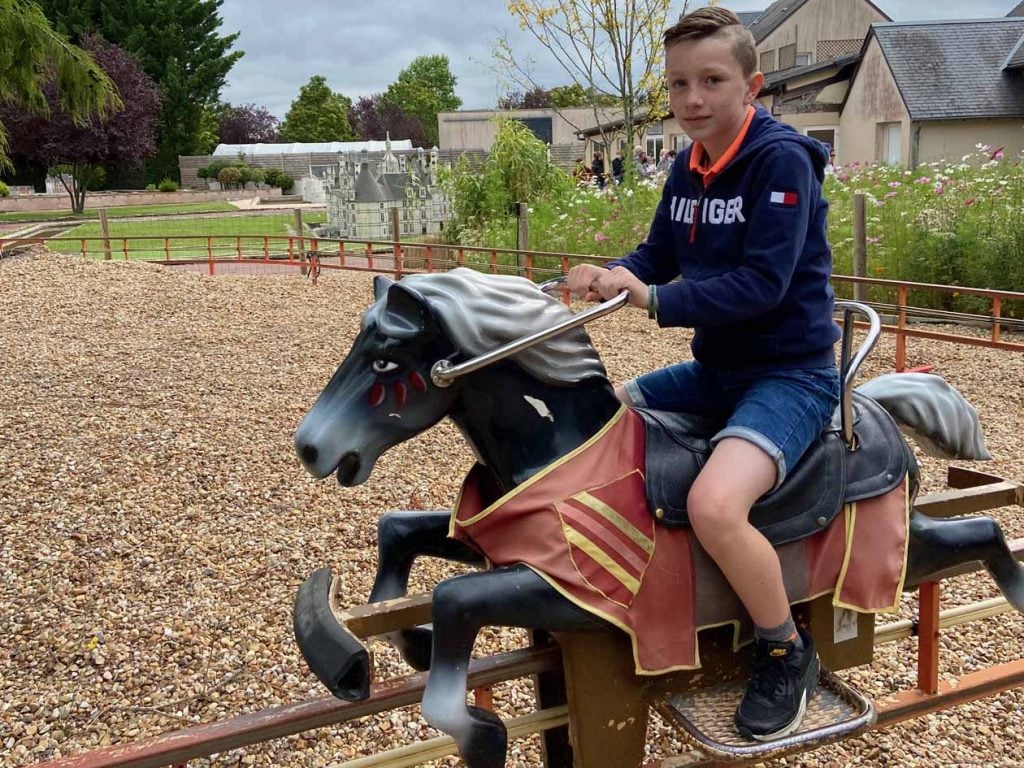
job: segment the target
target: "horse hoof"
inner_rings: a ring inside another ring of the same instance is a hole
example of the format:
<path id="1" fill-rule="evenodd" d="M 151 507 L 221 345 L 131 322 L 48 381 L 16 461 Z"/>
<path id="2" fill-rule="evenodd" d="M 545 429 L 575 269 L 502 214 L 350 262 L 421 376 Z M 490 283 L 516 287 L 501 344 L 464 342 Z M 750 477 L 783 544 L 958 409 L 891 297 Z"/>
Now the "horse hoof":
<path id="1" fill-rule="evenodd" d="M 470 717 L 473 722 L 468 737 L 459 741 L 460 755 L 468 768 L 503 768 L 506 764 L 507 740 L 507 730 L 500 718 L 491 711 L 471 706 L 468 709 Z"/>
<path id="2" fill-rule="evenodd" d="M 409 666 L 420 672 L 429 670 L 432 652 L 433 638 L 433 632 L 431 626 L 425 625 L 402 630 L 392 635 L 391 640 Z"/>

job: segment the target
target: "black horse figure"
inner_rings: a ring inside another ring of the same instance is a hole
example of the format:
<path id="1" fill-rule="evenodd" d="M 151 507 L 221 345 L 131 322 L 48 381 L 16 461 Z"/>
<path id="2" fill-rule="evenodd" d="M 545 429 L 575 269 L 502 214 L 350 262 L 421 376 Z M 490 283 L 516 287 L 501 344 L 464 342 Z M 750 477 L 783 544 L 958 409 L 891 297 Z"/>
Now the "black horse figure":
<path id="1" fill-rule="evenodd" d="M 318 479 L 334 473 L 343 487 L 365 482 L 380 454 L 450 416 L 478 456 L 455 512 L 390 512 L 379 521 L 379 566 L 370 602 L 404 596 L 414 558 L 426 555 L 497 567 L 444 580 L 433 590 L 432 625 L 396 633 L 392 639 L 413 668 L 430 670 L 422 702 L 424 719 L 453 737 L 470 768 L 504 766 L 507 732 L 495 714 L 466 705 L 467 669 L 475 637 L 482 626 L 512 626 L 558 632 L 614 627 L 631 632 L 639 673 L 659 673 L 680 659 L 692 659 L 694 647 L 681 647 L 645 666 L 644 633 L 631 626 L 629 612 L 654 599 L 662 617 L 684 591 L 674 582 L 658 591 L 655 576 L 673 571 L 664 562 L 686 531 L 685 494 L 707 451 L 707 442 L 684 415 L 626 410 L 618 401 L 586 332 L 577 327 L 449 381 L 433 374 L 573 317 L 567 308 L 528 280 L 459 269 L 446 273 L 408 276 L 399 282 L 376 278 L 376 302 L 367 310 L 352 349 L 296 432 L 295 447 L 305 468 Z M 884 408 L 926 446 L 950 457 L 981 458 L 985 455 L 974 408 L 937 376 L 892 373 L 861 386 L 843 423 L 828 430 L 783 486 L 757 503 L 751 519 L 779 549 L 785 567 L 790 552 L 812 540 L 840 542 L 838 553 L 825 543 L 818 548 L 843 560 L 842 537 L 828 539 L 833 520 L 842 528 L 844 509 L 873 497 L 896 498 L 895 545 L 880 547 L 897 552 L 896 595 L 950 565 L 981 560 L 1014 607 L 1024 611 L 1024 572 L 1014 559 L 997 524 L 989 518 L 933 520 L 911 510 L 919 473 L 913 455 Z M 621 460 L 626 443 L 639 448 L 640 468 L 606 483 L 575 463 L 586 452 Z M 530 501 L 554 466 L 571 471 L 584 484 L 550 500 Z M 362 667 L 346 680 L 325 681 L 337 696 L 365 696 L 368 671 Z M 511 532 L 476 528 L 511 499 Z M 714 606 L 696 609 L 693 627 L 729 620 Z M 728 590 L 716 589 L 708 602 L 722 602 Z M 804 582 L 800 600 L 814 591 Z M 605 516 L 585 518 L 587 508 Z M 699 546 L 692 554 L 700 571 Z M 873 523 L 864 530 L 888 530 Z M 536 556 L 518 550 L 541 549 Z"/>

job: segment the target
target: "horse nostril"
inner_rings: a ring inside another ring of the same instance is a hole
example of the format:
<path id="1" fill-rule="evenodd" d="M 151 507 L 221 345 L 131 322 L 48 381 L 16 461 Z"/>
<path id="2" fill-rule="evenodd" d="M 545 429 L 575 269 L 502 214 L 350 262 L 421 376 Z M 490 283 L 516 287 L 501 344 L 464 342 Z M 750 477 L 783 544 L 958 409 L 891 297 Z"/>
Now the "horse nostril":
<path id="1" fill-rule="evenodd" d="M 300 447 L 298 451 L 300 458 L 305 465 L 312 466 L 316 464 L 318 457 L 318 451 L 316 447 L 309 444 L 305 444 Z"/>

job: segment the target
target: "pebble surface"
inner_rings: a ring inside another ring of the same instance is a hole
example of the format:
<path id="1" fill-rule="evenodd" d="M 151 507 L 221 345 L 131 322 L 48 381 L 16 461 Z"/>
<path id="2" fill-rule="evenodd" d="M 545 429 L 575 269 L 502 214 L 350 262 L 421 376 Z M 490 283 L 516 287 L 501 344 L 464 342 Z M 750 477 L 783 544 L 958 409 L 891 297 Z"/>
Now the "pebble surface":
<path id="1" fill-rule="evenodd" d="M 89 261 L 37 251 L 0 261 L 0 755 L 3 768 L 28 764 L 326 694 L 303 663 L 291 634 L 291 606 L 297 586 L 315 569 L 326 565 L 343 574 L 349 605 L 366 601 L 376 564 L 375 519 L 386 510 L 449 508 L 473 457 L 453 426 L 446 422 L 383 455 L 369 482 L 352 490 L 308 477 L 290 447 L 294 429 L 345 354 L 372 299 L 371 275 L 324 271 L 316 286 L 298 276 L 205 276 L 139 263 Z M 1024 692 L 1017 689 L 810 753 L 767 763 L 771 766 L 1015 766 L 1024 764 Z M 994 461 L 965 465 L 1024 482 L 1024 355 L 946 343 L 911 340 L 907 365 L 933 365 L 979 408 Z M 190 762 L 190 766 L 326 766 L 437 735 L 411 707 Z M 637 311 L 623 310 L 589 327 L 613 381 L 688 357 L 688 332 L 658 329 Z M 941 674 L 950 677 L 1021 657 L 1024 620 L 1009 614 L 946 631 L 942 639 Z M 843 674 L 872 697 L 915 685 L 914 642 L 907 640 L 878 647 L 873 664 Z M 973 574 L 943 584 L 943 609 L 997 595 L 989 578 Z M 524 681 L 497 686 L 494 706 L 503 717 L 531 711 L 531 687 Z M 676 734 L 653 715 L 647 746 L 651 759 L 678 754 L 683 748 Z M 412 590 L 424 592 L 459 568 L 429 560 L 414 568 Z M 480 634 L 478 654 L 520 647 L 523 632 L 488 629 Z M 539 741 L 533 736 L 510 744 L 509 767 L 540 766 Z M 372 640 L 378 678 L 410 672 L 388 645 Z M 861 380 L 892 369 L 894 341 L 886 335 L 865 367 Z M 944 489 L 945 463 L 921 456 L 925 493 Z M 1024 536 L 1021 508 L 994 510 L 1009 539 Z M 917 597 L 909 594 L 898 613 L 878 618 L 880 624 L 914 615 Z M 456 757 L 425 764 L 458 765 Z"/>

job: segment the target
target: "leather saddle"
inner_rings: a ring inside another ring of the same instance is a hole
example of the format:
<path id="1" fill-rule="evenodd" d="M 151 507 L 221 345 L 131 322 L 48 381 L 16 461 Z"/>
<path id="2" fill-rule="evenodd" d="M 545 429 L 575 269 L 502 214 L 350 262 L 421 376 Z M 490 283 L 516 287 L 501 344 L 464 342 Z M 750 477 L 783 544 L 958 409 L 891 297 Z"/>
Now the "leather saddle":
<path id="1" fill-rule="evenodd" d="M 909 470 L 911 455 L 896 424 L 884 408 L 872 399 L 853 392 L 855 449 L 849 450 L 843 440 L 839 408 L 818 439 L 790 472 L 781 486 L 763 497 L 753 506 L 750 521 L 775 546 L 805 538 L 827 527 L 847 503 L 881 495 L 897 487 Z M 686 507 L 687 494 L 711 452 L 710 438 L 723 426 L 719 421 L 702 416 L 637 408 L 646 428 L 645 478 L 647 502 L 658 523 L 672 528 L 689 525 Z"/>

